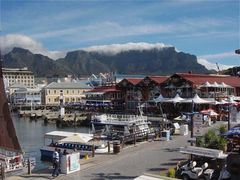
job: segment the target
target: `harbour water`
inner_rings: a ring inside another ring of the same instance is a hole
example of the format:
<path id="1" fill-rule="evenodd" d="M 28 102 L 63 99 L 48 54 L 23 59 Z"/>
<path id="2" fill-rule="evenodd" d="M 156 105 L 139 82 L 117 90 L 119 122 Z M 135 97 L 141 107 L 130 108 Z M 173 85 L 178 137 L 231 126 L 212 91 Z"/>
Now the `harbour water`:
<path id="1" fill-rule="evenodd" d="M 41 169 L 45 167 L 47 165 L 49 165 L 49 163 L 41 161 L 40 150 L 41 147 L 44 146 L 44 134 L 48 132 L 57 130 L 62 131 L 77 132 L 88 133 L 90 132 L 90 128 L 86 127 L 66 128 L 57 128 L 55 124 L 49 124 L 45 125 L 43 120 L 39 118 L 40 119 L 34 120 L 30 120 L 29 118 L 25 118 L 23 117 L 19 118 L 18 115 L 13 113 L 12 116 L 13 122 L 16 130 L 17 136 L 23 151 L 25 152 L 25 157 L 35 157 L 37 162 L 36 168 L 34 169 Z"/>

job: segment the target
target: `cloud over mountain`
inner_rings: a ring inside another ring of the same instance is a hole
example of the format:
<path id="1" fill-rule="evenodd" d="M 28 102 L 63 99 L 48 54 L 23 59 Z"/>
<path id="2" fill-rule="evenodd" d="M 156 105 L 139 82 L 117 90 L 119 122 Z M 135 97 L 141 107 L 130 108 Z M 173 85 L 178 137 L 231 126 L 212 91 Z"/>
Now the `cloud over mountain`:
<path id="1" fill-rule="evenodd" d="M 160 50 L 164 48 L 170 47 L 174 47 L 173 46 L 162 44 L 164 43 L 147 43 L 142 42 L 138 43 L 134 43 L 118 44 L 106 45 L 96 46 L 92 46 L 82 49 L 89 52 L 96 52 L 106 54 L 115 55 L 119 53 L 132 50 L 136 50 L 140 51 L 147 50 L 157 49 Z"/>
<path id="2" fill-rule="evenodd" d="M 14 47 L 18 47 L 30 50 L 32 52 L 35 54 L 42 54 L 49 57 L 53 59 L 57 59 L 65 56 L 66 53 L 65 52 L 55 51 L 49 51 L 43 47 L 41 43 L 38 42 L 30 37 L 25 35 L 15 34 L 8 34 L 10 35 L 2 36 L 0 38 L 0 47 L 2 51 L 3 54 L 5 54 L 11 51 Z"/>

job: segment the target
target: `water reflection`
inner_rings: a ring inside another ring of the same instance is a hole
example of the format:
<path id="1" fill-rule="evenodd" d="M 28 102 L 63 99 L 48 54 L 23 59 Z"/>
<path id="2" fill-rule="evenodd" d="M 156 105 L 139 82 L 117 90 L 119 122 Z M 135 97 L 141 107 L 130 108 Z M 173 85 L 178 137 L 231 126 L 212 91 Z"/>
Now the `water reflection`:
<path id="1" fill-rule="evenodd" d="M 25 157 L 31 156 L 36 157 L 37 163 L 37 167 L 35 168 L 39 169 L 43 168 L 46 164 L 46 163 L 41 161 L 40 158 L 40 147 L 44 146 L 44 134 L 51 131 L 59 130 L 63 131 L 76 132 L 89 133 L 90 129 L 86 127 L 68 128 L 57 128 L 55 124 L 49 124 L 45 125 L 43 119 L 31 120 L 28 118 L 19 118 L 17 114 L 12 114 L 12 117 L 13 121 L 19 141 L 23 151 L 25 152 Z"/>

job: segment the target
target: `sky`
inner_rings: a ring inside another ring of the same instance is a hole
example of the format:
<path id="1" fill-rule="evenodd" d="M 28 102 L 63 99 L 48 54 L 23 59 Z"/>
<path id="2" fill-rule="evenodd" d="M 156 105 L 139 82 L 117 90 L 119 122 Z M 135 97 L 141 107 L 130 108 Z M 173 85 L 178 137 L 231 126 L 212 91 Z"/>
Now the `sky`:
<path id="1" fill-rule="evenodd" d="M 240 0 L 134 0 L 120 0 L 118 1 L 110 0 L 12 0 L 1 0 L 0 30 L 1 29 L 0 39 L 2 51 L 7 51 L 14 46 L 20 46 L 32 49 L 46 54 L 55 59 L 65 55 L 64 52 L 95 46 L 117 44 L 146 43 L 147 45 L 163 43 L 165 45 L 175 46 L 177 50 L 196 55 L 200 59 L 206 60 L 211 63 L 216 63 L 228 65 L 236 65 L 240 66 L 240 55 L 237 55 L 233 52 L 240 47 Z"/>

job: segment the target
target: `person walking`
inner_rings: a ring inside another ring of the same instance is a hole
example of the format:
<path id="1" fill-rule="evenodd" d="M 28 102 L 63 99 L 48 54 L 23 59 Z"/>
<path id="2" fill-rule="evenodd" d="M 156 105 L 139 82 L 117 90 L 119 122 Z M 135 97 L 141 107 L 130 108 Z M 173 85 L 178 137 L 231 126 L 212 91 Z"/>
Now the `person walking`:
<path id="1" fill-rule="evenodd" d="M 53 177 L 55 177 L 59 175 L 59 155 L 58 150 L 56 147 L 55 150 L 53 154 L 53 169 L 54 167 L 52 174 Z"/>
<path id="2" fill-rule="evenodd" d="M 59 159 L 59 164 L 58 168 L 59 166 L 59 171 L 57 172 L 61 173 L 61 160 L 63 153 L 62 154 L 61 149 L 58 149 Z"/>

